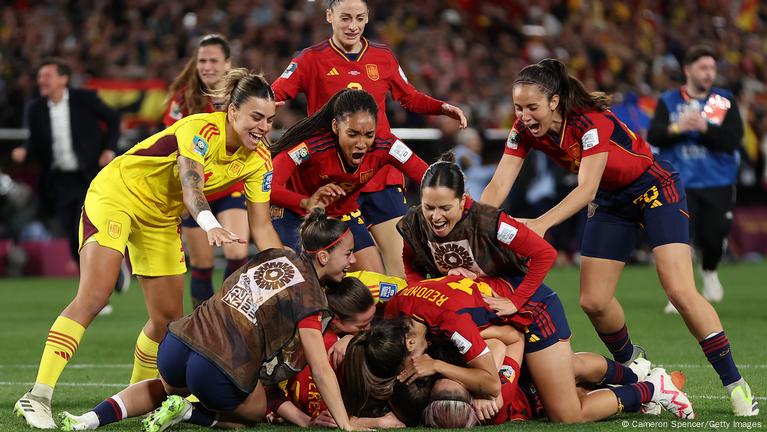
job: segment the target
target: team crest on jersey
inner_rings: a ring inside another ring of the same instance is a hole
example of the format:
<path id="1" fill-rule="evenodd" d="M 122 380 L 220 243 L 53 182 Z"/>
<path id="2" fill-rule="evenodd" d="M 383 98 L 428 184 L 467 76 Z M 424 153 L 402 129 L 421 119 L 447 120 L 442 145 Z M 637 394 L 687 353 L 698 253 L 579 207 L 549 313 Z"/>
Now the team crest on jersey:
<path id="1" fill-rule="evenodd" d="M 373 170 L 370 170 L 360 173 L 360 183 L 365 183 L 369 181 L 373 176 L 374 174 Z"/>
<path id="2" fill-rule="evenodd" d="M 461 267 L 472 271 L 478 274 L 481 273 L 471 250 L 468 240 L 461 240 L 453 242 L 437 243 L 429 241 L 429 244 L 434 260 L 441 272 L 446 273 L 452 269 Z"/>
<path id="3" fill-rule="evenodd" d="M 107 231 L 109 236 L 115 239 L 119 238 L 121 234 L 122 224 L 119 222 L 110 220 L 108 223 L 108 227 Z"/>
<path id="4" fill-rule="evenodd" d="M 262 192 L 267 192 L 271 191 L 272 183 L 273 173 L 274 172 L 270 171 L 266 173 L 265 173 L 263 177 L 262 188 Z"/>
<path id="5" fill-rule="evenodd" d="M 279 257 L 251 268 L 241 274 L 237 283 L 223 296 L 222 301 L 239 312 L 249 320 L 252 324 L 257 325 L 256 312 L 262 305 L 272 297 L 287 288 L 305 281 L 299 269 L 285 257 Z"/>
<path id="6" fill-rule="evenodd" d="M 209 146 L 208 142 L 202 137 L 196 134 L 193 139 L 193 151 L 203 157 L 205 156 L 208 150 Z"/>
<path id="7" fill-rule="evenodd" d="M 513 127 L 509 134 L 508 138 L 506 142 L 506 147 L 513 150 L 517 150 L 519 145 L 519 136 L 517 130 Z"/>
<path id="8" fill-rule="evenodd" d="M 293 73 L 297 70 L 298 64 L 295 62 L 291 62 L 287 67 L 280 77 L 280 78 L 284 78 L 287 79 L 291 77 Z"/>
<path id="9" fill-rule="evenodd" d="M 233 161 L 228 165 L 227 170 L 227 174 L 231 177 L 236 177 L 240 175 L 244 167 L 243 163 L 239 161 Z"/>
<path id="10" fill-rule="evenodd" d="M 372 81 L 376 81 L 380 79 L 378 68 L 376 64 L 366 64 L 365 67 L 368 78 L 372 80 Z"/>
<path id="11" fill-rule="evenodd" d="M 305 143 L 302 143 L 287 152 L 292 160 L 293 160 L 296 165 L 301 165 L 302 163 L 310 158 L 309 150 Z"/>

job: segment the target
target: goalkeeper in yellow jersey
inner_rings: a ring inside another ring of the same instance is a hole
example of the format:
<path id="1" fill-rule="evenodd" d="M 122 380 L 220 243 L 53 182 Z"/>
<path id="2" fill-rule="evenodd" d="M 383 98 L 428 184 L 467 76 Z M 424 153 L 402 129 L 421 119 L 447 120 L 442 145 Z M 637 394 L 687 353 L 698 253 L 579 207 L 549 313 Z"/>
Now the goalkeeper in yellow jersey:
<path id="1" fill-rule="evenodd" d="M 110 297 L 117 278 L 126 247 L 145 296 L 149 318 L 136 343 L 132 383 L 157 376 L 156 363 L 158 345 L 164 336 L 169 322 L 184 315 L 182 301 L 186 266 L 179 228 L 180 216 L 186 210 L 206 232 L 210 244 L 218 246 L 228 243 L 246 241 L 221 226 L 211 212 L 205 196 L 225 189 L 236 181 L 244 181 L 249 223 L 252 235 L 260 250 L 283 246 L 272 226 L 269 210 L 272 173 L 272 163 L 266 143 L 275 113 L 274 93 L 262 76 L 250 73 L 245 68 L 229 71 L 221 96 L 229 100 L 227 111 L 189 116 L 141 142 L 106 166 L 92 182 L 86 196 L 80 224 L 80 279 L 77 294 L 52 325 L 48 334 L 34 387 L 15 403 L 14 411 L 35 428 L 56 428 L 50 408 L 54 388 L 60 375 L 77 348 L 85 330 Z"/>

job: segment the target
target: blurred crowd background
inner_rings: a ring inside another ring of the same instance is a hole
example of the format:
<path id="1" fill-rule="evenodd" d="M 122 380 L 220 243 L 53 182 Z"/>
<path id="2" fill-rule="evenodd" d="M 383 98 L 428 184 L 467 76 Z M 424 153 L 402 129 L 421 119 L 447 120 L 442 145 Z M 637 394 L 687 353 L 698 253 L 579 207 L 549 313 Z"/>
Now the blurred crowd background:
<path id="1" fill-rule="evenodd" d="M 615 112 L 633 129 L 641 133 L 647 128 L 658 94 L 683 83 L 681 59 L 685 49 L 694 44 L 709 43 L 719 54 L 717 85 L 736 92 L 745 126 L 738 200 L 741 205 L 767 204 L 767 2 L 756 0 L 682 0 L 671 2 L 656 0 L 605 1 L 595 0 L 544 0 L 533 2 L 518 0 L 368 0 L 372 15 L 364 35 L 391 47 L 412 84 L 421 91 L 463 107 L 474 130 L 459 133 L 453 120 L 409 114 L 394 102 L 387 110 L 393 127 L 432 127 L 442 130 L 442 140 L 411 145 L 429 161 L 441 152 L 454 147 L 475 188 L 481 188 L 502 153 L 503 138 L 488 139 L 487 129 L 510 129 L 514 119 L 510 85 L 520 68 L 549 56 L 561 59 L 590 88 L 615 94 Z M 233 48 L 232 64 L 263 71 L 271 82 L 277 78 L 297 52 L 330 36 L 330 27 L 325 20 L 325 1 L 240 0 L 236 1 L 192 0 L 159 1 L 153 0 L 21 0 L 4 2 L 0 8 L 0 128 L 22 128 L 24 107 L 36 95 L 35 70 L 44 57 L 54 55 L 66 59 L 73 67 L 72 86 L 97 88 L 105 100 L 123 111 L 123 147 L 128 147 L 158 127 L 167 85 L 181 69 L 202 34 L 217 32 L 229 37 Z M 553 166 L 545 158 L 531 158 L 526 165 L 524 179 L 508 202 L 513 216 L 530 216 L 557 201 L 576 181 Z M 7 155 L 16 142 L 0 140 L 0 169 L 25 182 L 31 167 L 12 167 Z M 300 100 L 280 111 L 277 128 L 289 126 L 305 113 Z M 565 243 L 575 235 L 564 233 Z"/>

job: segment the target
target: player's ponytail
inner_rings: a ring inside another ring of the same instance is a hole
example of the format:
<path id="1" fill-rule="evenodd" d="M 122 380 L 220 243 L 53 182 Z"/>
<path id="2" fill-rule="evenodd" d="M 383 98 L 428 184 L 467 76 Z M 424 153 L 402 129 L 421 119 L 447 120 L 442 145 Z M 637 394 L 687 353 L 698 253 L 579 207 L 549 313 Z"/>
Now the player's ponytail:
<path id="1" fill-rule="evenodd" d="M 322 108 L 312 115 L 300 121 L 287 130 L 270 148 L 273 156 L 292 147 L 321 132 L 332 130 L 332 120 L 334 119 L 338 122 L 350 115 L 360 112 L 367 112 L 377 121 L 378 109 L 375 100 L 370 94 L 363 90 L 343 89 L 334 95 Z"/>
<path id="2" fill-rule="evenodd" d="M 439 391 L 438 389 L 432 388 L 431 396 L 432 402 L 428 404 L 424 412 L 424 424 L 429 427 L 440 428 L 457 429 L 468 428 L 479 425 L 479 420 L 471 404 L 472 399 L 470 393 L 464 388 L 461 390 Z"/>
<path id="3" fill-rule="evenodd" d="M 451 151 L 442 154 L 440 160 L 430 165 L 423 176 L 421 184 L 421 189 L 428 187 L 446 187 L 454 191 L 457 198 L 462 197 L 465 191 L 465 182 L 464 175 L 460 168 L 455 163 L 455 154 Z"/>
<path id="4" fill-rule="evenodd" d="M 342 237 L 346 235 L 349 230 L 345 223 L 337 219 L 328 217 L 323 209 L 318 207 L 313 209 L 305 218 L 300 228 L 300 235 L 303 252 L 312 255 L 323 250 L 330 252 L 339 242 Z"/>
<path id="5" fill-rule="evenodd" d="M 238 108 L 251 97 L 255 97 L 268 100 L 274 100 L 275 98 L 273 90 L 262 74 L 257 74 L 250 71 L 246 68 L 238 68 L 228 71 L 224 78 L 225 84 L 223 88 L 208 93 L 208 96 L 224 98 L 228 99 L 230 104 Z"/>
<path id="6" fill-rule="evenodd" d="M 611 99 L 608 95 L 602 92 L 588 92 L 580 81 L 569 74 L 565 65 L 559 60 L 547 58 L 536 64 L 529 65 L 521 70 L 514 81 L 514 85 L 536 85 L 549 101 L 553 95 L 558 95 L 560 100 L 557 108 L 561 114 L 565 115 L 574 109 L 590 109 L 603 111 L 609 108 Z"/>

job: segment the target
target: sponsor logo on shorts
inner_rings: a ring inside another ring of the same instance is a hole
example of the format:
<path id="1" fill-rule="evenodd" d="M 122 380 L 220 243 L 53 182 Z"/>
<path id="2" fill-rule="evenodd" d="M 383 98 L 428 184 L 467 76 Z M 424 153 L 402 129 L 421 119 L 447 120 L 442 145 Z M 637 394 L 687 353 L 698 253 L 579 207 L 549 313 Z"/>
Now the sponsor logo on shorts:
<path id="1" fill-rule="evenodd" d="M 379 283 L 379 300 L 386 301 L 392 298 L 396 294 L 397 290 L 397 285 L 392 283 L 384 282 Z"/>
<path id="2" fill-rule="evenodd" d="M 262 192 L 267 192 L 271 191 L 272 183 L 273 173 L 274 172 L 270 171 L 266 173 L 265 173 L 263 177 L 262 188 Z"/>
<path id="3" fill-rule="evenodd" d="M 280 78 L 284 78 L 287 79 L 291 77 L 293 73 L 297 70 L 298 64 L 294 62 L 291 62 L 287 67 L 280 77 Z"/>
<path id="4" fill-rule="evenodd" d="M 108 223 L 108 227 L 107 231 L 109 236 L 115 239 L 117 239 L 121 236 L 122 226 L 120 222 L 110 220 Z"/>
<path id="5" fill-rule="evenodd" d="M 379 71 L 378 70 L 377 65 L 373 64 L 366 64 L 365 67 L 368 78 L 372 80 L 372 81 L 376 81 L 380 79 Z"/>

